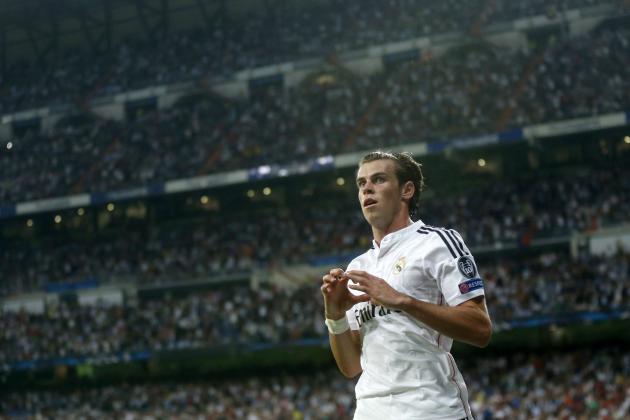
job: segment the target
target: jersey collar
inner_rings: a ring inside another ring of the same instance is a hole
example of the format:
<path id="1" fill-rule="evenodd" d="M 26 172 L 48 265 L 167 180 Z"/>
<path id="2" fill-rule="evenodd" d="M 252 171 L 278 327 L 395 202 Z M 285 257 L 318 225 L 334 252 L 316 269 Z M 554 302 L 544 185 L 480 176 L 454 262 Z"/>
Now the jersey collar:
<path id="1" fill-rule="evenodd" d="M 375 240 L 372 241 L 373 245 L 372 244 L 373 249 L 378 250 L 381 248 L 389 246 L 389 245 L 397 242 L 411 232 L 414 232 L 421 227 L 425 225 L 420 219 L 410 225 L 396 231 L 388 234 L 383 237 L 381 241 L 380 247 Z"/>

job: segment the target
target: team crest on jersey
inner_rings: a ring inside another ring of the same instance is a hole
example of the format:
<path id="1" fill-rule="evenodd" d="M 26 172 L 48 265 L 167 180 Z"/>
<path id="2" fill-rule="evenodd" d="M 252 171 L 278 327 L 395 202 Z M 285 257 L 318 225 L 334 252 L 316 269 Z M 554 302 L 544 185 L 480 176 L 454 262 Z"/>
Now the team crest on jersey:
<path id="1" fill-rule="evenodd" d="M 469 279 L 475 277 L 477 271 L 474 263 L 470 257 L 466 256 L 463 256 L 459 258 L 457 265 L 459 270 L 463 276 Z"/>
<path id="2" fill-rule="evenodd" d="M 403 256 L 402 258 L 401 256 L 395 264 L 393 270 L 394 274 L 398 274 L 405 268 L 406 264 L 406 258 Z"/>

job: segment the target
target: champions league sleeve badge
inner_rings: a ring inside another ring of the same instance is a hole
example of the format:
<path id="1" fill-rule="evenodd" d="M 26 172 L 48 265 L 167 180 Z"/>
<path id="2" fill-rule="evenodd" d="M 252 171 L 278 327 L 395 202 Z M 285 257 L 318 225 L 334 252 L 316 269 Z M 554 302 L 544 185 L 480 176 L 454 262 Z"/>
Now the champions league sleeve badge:
<path id="1" fill-rule="evenodd" d="M 463 256 L 458 259 L 457 265 L 460 272 L 467 280 L 462 282 L 458 286 L 460 293 L 465 294 L 478 289 L 483 288 L 483 281 L 479 278 L 475 278 L 477 274 L 477 270 L 475 264 L 469 256 Z"/>
<path id="2" fill-rule="evenodd" d="M 457 264 L 459 270 L 463 276 L 469 279 L 473 278 L 477 275 L 477 270 L 473 261 L 469 256 L 463 256 L 458 259 Z"/>
<path id="3" fill-rule="evenodd" d="M 483 281 L 480 279 L 470 279 L 458 285 L 460 292 L 460 293 L 465 294 L 472 291 L 482 288 L 483 288 Z"/>

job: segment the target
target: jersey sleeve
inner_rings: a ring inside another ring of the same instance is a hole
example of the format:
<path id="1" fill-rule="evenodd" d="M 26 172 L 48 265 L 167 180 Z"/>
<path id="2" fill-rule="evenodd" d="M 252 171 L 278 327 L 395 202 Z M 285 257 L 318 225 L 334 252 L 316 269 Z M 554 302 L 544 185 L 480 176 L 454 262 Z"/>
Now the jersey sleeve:
<path id="1" fill-rule="evenodd" d="M 455 306 L 471 299 L 485 294 L 483 281 L 479 273 L 473 256 L 457 231 L 450 229 L 440 229 L 434 231 L 431 247 L 425 258 L 425 268 L 429 275 L 434 278 L 448 306 Z"/>

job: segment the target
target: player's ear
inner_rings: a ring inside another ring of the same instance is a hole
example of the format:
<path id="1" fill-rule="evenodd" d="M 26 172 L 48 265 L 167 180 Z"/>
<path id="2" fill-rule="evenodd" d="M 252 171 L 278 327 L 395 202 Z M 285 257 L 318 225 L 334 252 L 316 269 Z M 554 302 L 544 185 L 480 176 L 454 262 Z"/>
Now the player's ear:
<path id="1" fill-rule="evenodd" d="M 415 187 L 412 181 L 408 181 L 403 185 L 401 193 L 401 198 L 406 199 L 411 199 L 413 196 L 415 192 Z"/>

